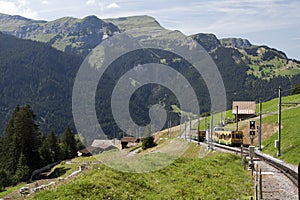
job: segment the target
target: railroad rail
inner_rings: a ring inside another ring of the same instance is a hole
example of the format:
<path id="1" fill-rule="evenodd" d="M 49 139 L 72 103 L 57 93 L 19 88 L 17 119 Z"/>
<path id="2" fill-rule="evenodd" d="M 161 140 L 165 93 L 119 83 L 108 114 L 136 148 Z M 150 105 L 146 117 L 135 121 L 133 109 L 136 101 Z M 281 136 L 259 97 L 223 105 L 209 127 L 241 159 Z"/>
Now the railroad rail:
<path id="1" fill-rule="evenodd" d="M 253 158 L 257 158 L 267 163 L 277 169 L 281 172 L 288 178 L 289 178 L 294 185 L 298 187 L 298 172 L 297 167 L 292 166 L 287 164 L 280 160 L 272 157 L 268 155 L 264 154 L 259 151 L 255 150 L 255 157 Z M 237 153 L 241 153 L 241 148 L 233 147 L 222 145 L 215 143 L 213 143 L 213 146 L 230 151 Z M 249 149 L 243 148 L 243 154 L 248 154 L 249 156 Z"/>
<path id="2" fill-rule="evenodd" d="M 298 175 L 297 168 L 288 165 L 282 161 L 278 159 L 276 159 L 270 156 L 263 154 L 259 151 L 255 151 L 255 156 L 271 165 L 272 166 L 280 171 L 292 181 L 294 185 L 299 186 L 298 183 Z"/>

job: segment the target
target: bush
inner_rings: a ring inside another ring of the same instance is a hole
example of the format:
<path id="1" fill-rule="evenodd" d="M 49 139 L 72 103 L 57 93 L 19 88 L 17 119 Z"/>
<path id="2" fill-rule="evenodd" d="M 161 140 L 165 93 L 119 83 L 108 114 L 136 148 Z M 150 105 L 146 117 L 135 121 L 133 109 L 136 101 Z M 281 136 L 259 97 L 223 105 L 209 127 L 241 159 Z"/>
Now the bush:
<path id="1" fill-rule="evenodd" d="M 298 94 L 300 94 L 300 84 L 295 84 L 294 86 L 293 84 L 291 91 L 291 95 Z"/>
<path id="2" fill-rule="evenodd" d="M 142 149 L 144 150 L 148 148 L 150 148 L 156 146 L 155 142 L 154 141 L 154 137 L 152 136 L 144 138 L 142 140 Z"/>
<path id="3" fill-rule="evenodd" d="M 4 190 L 4 188 L 10 185 L 11 183 L 10 177 L 8 172 L 2 169 L 0 169 L 0 192 Z"/>

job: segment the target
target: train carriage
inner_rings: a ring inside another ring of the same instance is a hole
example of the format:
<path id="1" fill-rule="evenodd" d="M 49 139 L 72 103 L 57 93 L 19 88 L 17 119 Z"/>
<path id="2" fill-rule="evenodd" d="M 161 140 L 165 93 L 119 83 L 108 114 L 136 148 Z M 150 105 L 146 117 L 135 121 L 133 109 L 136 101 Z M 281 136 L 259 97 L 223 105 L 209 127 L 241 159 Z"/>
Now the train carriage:
<path id="1" fill-rule="evenodd" d="M 212 135 L 212 139 L 215 143 L 216 142 L 220 144 L 223 144 L 231 146 L 241 146 L 239 145 L 243 144 L 243 132 L 241 131 L 230 131 L 220 130 L 218 131 L 214 131 Z"/>
<path id="2" fill-rule="evenodd" d="M 204 142 L 206 138 L 206 132 L 208 131 L 202 130 L 198 130 L 197 132 L 192 134 L 192 139 L 200 142 Z"/>

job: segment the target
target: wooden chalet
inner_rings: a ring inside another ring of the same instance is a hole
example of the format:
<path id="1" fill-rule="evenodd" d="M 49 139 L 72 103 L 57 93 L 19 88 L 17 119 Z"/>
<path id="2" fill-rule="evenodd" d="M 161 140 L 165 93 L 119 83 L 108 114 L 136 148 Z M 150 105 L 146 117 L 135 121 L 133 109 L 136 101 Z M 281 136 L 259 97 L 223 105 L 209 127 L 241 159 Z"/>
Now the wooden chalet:
<path id="1" fill-rule="evenodd" d="M 122 149 L 127 148 L 125 147 L 133 146 L 137 145 L 140 141 L 140 140 L 139 138 L 131 137 L 124 137 L 121 139 L 121 143 Z"/>
<path id="2" fill-rule="evenodd" d="M 94 154 L 98 154 L 102 152 L 111 150 L 116 149 L 118 149 L 113 143 L 111 140 L 96 140 L 98 139 L 94 140 L 91 146 L 85 148 L 80 150 L 77 152 L 78 156 L 90 156 Z"/>
<path id="3" fill-rule="evenodd" d="M 238 118 L 238 120 L 243 120 L 257 116 L 256 115 L 256 102 L 254 101 L 233 101 L 232 108 L 232 113 L 235 117 L 235 121 L 236 119 L 236 115 Z"/>

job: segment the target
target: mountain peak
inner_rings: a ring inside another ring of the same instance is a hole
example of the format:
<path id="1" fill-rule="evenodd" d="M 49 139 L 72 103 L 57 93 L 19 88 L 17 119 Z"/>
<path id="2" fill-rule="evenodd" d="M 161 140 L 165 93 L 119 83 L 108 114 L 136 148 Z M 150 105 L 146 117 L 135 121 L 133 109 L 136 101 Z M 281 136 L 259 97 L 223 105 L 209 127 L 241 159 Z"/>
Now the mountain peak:
<path id="1" fill-rule="evenodd" d="M 156 20 L 156 19 L 150 16 L 146 15 L 142 15 L 138 16 L 132 16 L 128 17 L 112 18 L 104 19 L 104 21 L 113 23 L 114 24 L 119 27 L 119 29 L 124 31 L 127 30 L 140 28 L 151 27 L 161 27 L 159 23 Z"/>
<path id="2" fill-rule="evenodd" d="M 220 42 L 216 36 L 214 34 L 210 33 L 200 33 L 190 36 L 195 40 L 201 45 L 203 46 L 205 50 L 209 52 L 210 51 L 217 48 L 219 45 L 220 47 Z"/>
<path id="3" fill-rule="evenodd" d="M 103 21 L 96 16 L 94 15 L 90 15 L 88 16 L 87 16 L 82 19 L 84 21 L 88 21 L 99 20 Z"/>
<path id="4" fill-rule="evenodd" d="M 221 44 L 226 47 L 241 48 L 248 48 L 252 46 L 252 45 L 247 39 L 237 38 L 222 38 L 224 39 L 220 39 Z"/>

